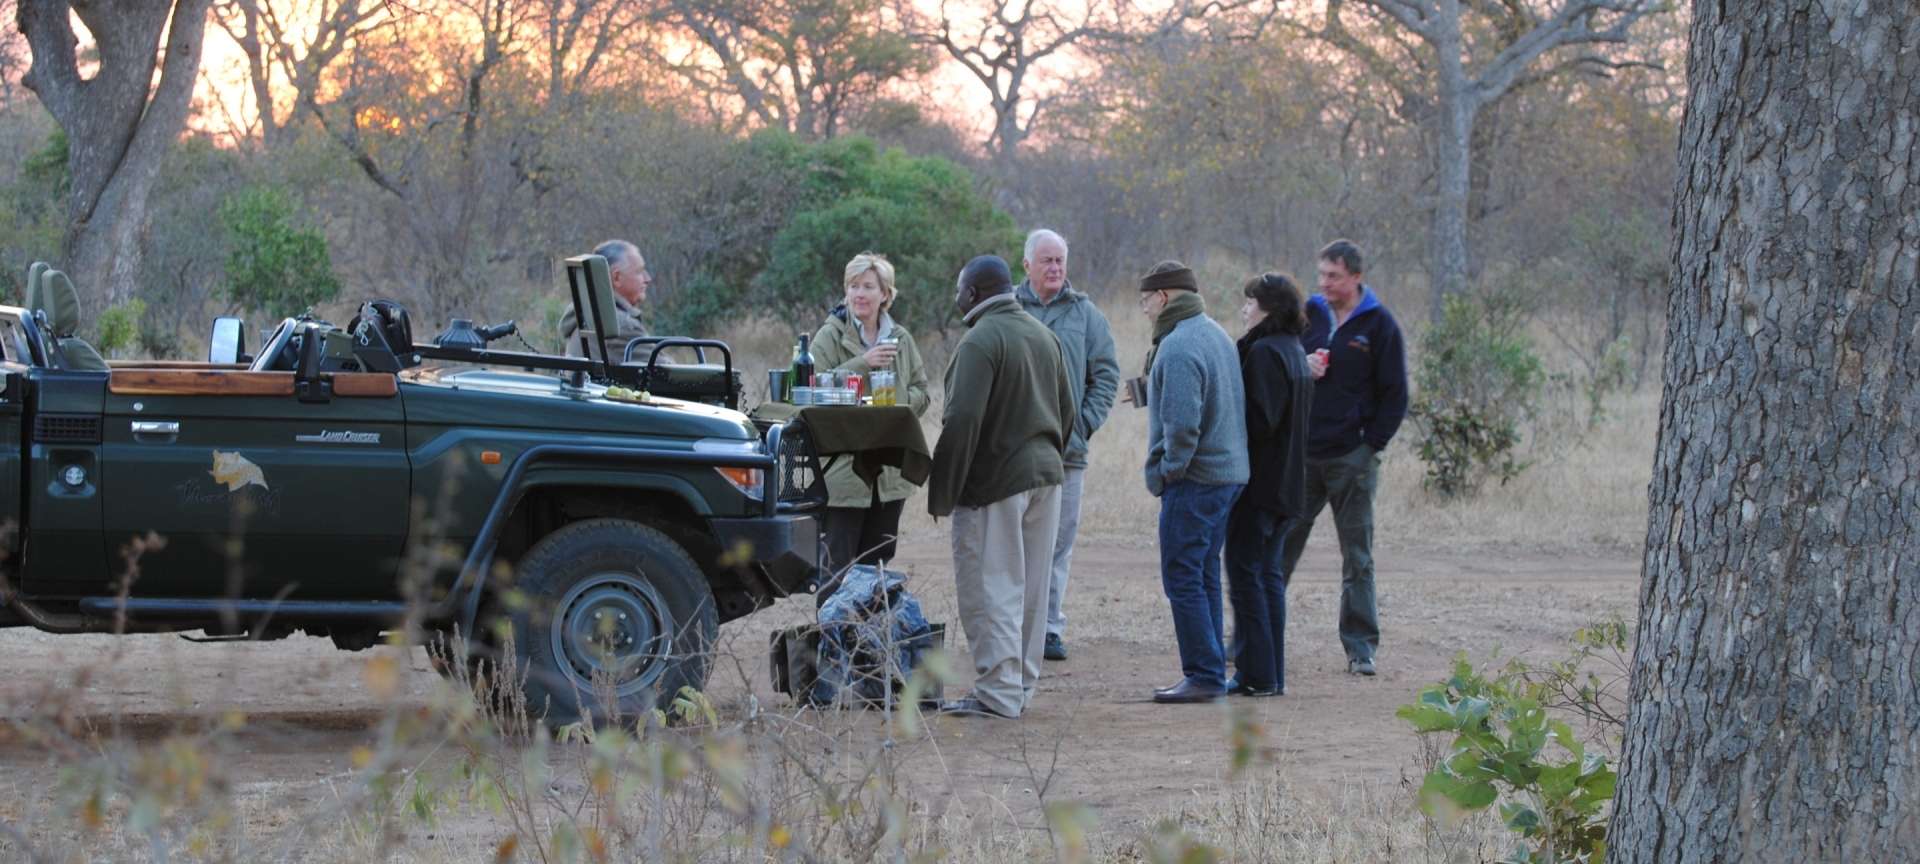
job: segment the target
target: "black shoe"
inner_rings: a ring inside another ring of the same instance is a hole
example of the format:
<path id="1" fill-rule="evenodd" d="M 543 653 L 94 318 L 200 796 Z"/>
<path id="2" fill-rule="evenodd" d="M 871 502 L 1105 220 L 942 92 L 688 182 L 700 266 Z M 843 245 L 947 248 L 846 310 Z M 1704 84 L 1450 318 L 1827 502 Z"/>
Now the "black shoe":
<path id="1" fill-rule="evenodd" d="M 1225 696 L 1224 688 L 1208 688 L 1196 685 L 1189 681 L 1184 680 L 1173 687 L 1155 690 L 1153 699 L 1157 703 L 1176 704 L 1210 702 L 1217 701 Z"/>
<path id="2" fill-rule="evenodd" d="M 1258 698 L 1284 695 L 1284 687 L 1266 688 L 1261 688 L 1243 684 L 1236 677 L 1228 679 L 1225 683 L 1225 690 L 1228 695 Z"/>
<path id="3" fill-rule="evenodd" d="M 1349 673 L 1362 676 L 1371 677 L 1376 675 L 1375 665 L 1371 658 L 1349 658 Z"/>
<path id="4" fill-rule="evenodd" d="M 1003 714 L 989 707 L 976 698 L 971 696 L 961 698 L 943 703 L 938 708 L 938 714 L 972 717 L 980 717 L 1000 719 L 1015 719 L 1012 715 Z"/>
<path id="5" fill-rule="evenodd" d="M 1058 634 L 1048 633 L 1045 637 L 1043 656 L 1046 661 L 1063 661 L 1068 659 L 1068 653 L 1062 637 Z"/>

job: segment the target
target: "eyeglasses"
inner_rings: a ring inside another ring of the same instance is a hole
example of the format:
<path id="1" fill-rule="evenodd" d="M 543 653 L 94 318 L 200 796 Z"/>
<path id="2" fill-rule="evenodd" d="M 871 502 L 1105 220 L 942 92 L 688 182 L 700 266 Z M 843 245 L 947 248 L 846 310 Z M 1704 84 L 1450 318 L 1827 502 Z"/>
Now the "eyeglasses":
<path id="1" fill-rule="evenodd" d="M 1164 295 L 1164 289 L 1153 291 L 1145 292 L 1140 295 L 1139 305 L 1139 309 L 1144 312 L 1149 308 L 1149 302 L 1152 297 Z"/>

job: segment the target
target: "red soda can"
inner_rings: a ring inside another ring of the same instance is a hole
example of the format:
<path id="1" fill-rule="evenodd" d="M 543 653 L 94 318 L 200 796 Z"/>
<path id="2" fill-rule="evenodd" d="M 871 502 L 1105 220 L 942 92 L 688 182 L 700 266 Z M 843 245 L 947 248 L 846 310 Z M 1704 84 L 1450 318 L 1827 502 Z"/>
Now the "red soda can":
<path id="1" fill-rule="evenodd" d="M 856 401 L 860 398 L 863 388 L 863 376 L 857 373 L 849 373 L 846 377 L 847 382 L 846 386 L 852 390 Z"/>

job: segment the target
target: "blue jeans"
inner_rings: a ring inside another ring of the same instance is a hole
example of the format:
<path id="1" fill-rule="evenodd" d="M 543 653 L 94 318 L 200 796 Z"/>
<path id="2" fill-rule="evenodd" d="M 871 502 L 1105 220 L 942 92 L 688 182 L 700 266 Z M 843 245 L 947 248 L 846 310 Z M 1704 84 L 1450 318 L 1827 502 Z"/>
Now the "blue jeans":
<path id="1" fill-rule="evenodd" d="M 1221 559 L 1229 513 L 1244 487 L 1240 484 L 1219 485 L 1180 481 L 1168 485 L 1162 492 L 1159 531 L 1163 587 L 1171 608 L 1183 673 L 1187 681 L 1199 687 L 1216 688 L 1224 687 L 1223 607 L 1221 589 Z"/>
<path id="2" fill-rule="evenodd" d="M 1284 689 L 1284 650 L 1286 618 L 1287 573 L 1282 566 L 1282 554 L 1291 521 L 1264 509 L 1242 503 L 1233 509 L 1228 525 L 1225 560 L 1229 594 L 1234 610 L 1234 665 L 1239 683 L 1261 689 Z"/>

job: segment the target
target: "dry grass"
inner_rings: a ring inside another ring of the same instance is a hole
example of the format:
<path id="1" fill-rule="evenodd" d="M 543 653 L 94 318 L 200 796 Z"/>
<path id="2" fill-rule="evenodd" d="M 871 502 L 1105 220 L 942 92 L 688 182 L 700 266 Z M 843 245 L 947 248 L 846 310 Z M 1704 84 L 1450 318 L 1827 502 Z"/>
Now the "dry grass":
<path id="1" fill-rule="evenodd" d="M 696 693 L 638 730 L 564 730 L 558 743 L 529 733 L 524 708 L 507 697 L 475 702 L 464 683 L 421 674 L 418 651 L 389 646 L 353 660 L 376 707 L 366 728 L 310 778 L 283 769 L 265 783 L 250 779 L 252 750 L 299 746 L 312 729 L 279 729 L 232 708 L 178 703 L 164 720 L 64 713 L 61 693 L 8 693 L 5 744 L 40 754 L 13 762 L 0 789 L 0 860 L 377 861 L 820 861 L 937 860 L 966 864 L 1015 860 L 1173 862 L 1207 846 L 1223 861 L 1484 861 L 1505 841 L 1499 825 L 1486 817 L 1442 827 L 1417 813 L 1404 789 L 1357 783 L 1329 793 L 1295 788 L 1276 739 L 1249 710 L 1231 713 L 1220 747 L 1234 749 L 1236 768 L 1216 785 L 1170 800 L 1158 823 L 1144 830 L 1104 826 L 1092 809 L 1051 794 L 1058 744 L 1005 735 L 1006 761 L 1018 770 L 999 786 L 971 787 L 930 726 L 911 712 L 823 712 L 774 708 L 743 695 L 717 704 Z M 723 645 L 717 677 L 751 688 L 752 666 L 736 645 Z M 75 682 L 111 670 L 81 668 Z"/>

